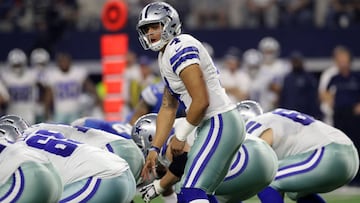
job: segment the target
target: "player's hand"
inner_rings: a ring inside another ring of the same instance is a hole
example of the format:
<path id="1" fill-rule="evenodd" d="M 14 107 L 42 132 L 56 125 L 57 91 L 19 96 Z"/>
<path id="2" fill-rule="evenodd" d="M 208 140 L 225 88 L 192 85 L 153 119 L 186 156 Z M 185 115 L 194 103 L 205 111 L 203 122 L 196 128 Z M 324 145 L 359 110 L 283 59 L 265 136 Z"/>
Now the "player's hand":
<path id="1" fill-rule="evenodd" d="M 155 151 L 149 151 L 149 152 L 146 159 L 145 163 L 143 167 L 141 175 L 144 180 L 150 180 L 151 174 L 152 173 L 156 178 L 156 163 L 158 156 L 157 152 Z"/>
<path id="2" fill-rule="evenodd" d="M 184 153 L 184 151 L 185 141 L 181 141 L 176 138 L 176 137 L 175 135 L 171 141 L 171 151 L 173 155 L 174 156 L 178 156 Z"/>
<path id="3" fill-rule="evenodd" d="M 154 184 L 155 181 L 159 181 L 160 180 L 155 180 L 154 182 L 141 188 L 139 191 L 140 192 L 145 203 L 148 203 L 155 198 L 160 195 L 159 190 L 158 192 Z"/>

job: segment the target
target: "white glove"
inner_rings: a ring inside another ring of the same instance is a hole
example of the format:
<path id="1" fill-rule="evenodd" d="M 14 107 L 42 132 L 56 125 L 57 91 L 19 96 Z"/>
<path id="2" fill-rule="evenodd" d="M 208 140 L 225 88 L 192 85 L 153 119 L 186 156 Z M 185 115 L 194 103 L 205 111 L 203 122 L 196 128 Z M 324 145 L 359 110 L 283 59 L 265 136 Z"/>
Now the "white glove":
<path id="1" fill-rule="evenodd" d="M 139 191 L 142 195 L 142 197 L 145 202 L 146 203 L 148 203 L 155 198 L 161 194 L 164 190 L 160 185 L 160 180 L 156 180 L 152 183 L 141 188 Z"/>

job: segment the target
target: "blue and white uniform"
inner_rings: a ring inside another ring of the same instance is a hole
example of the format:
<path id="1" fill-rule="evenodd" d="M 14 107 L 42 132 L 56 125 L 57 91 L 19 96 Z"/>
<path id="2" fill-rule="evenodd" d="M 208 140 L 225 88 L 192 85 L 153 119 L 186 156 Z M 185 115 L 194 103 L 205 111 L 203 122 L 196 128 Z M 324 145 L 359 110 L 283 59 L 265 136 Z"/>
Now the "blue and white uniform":
<path id="1" fill-rule="evenodd" d="M 289 197 L 294 199 L 314 193 L 322 193 L 331 191 L 349 182 L 354 177 L 358 170 L 359 166 L 359 160 L 356 148 L 351 140 L 341 131 L 307 115 L 296 111 L 284 109 L 275 109 L 275 110 L 253 118 L 247 121 L 246 127 L 248 135 L 255 136 L 261 136 L 267 129 L 272 129 L 273 139 L 272 147 L 276 154 L 279 160 L 279 168 L 274 180 L 270 186 L 280 192 L 288 192 Z M 333 172 L 336 167 L 336 173 Z"/>
<path id="2" fill-rule="evenodd" d="M 59 175 L 47 157 L 36 151 L 18 143 L 11 143 L 0 137 L 0 164 L 1 168 L 0 179 L 0 202 L 15 202 L 19 203 L 38 202 L 45 202 L 50 203 L 57 202 L 60 200 L 63 188 L 61 180 Z"/>
<path id="3" fill-rule="evenodd" d="M 80 112 L 81 106 L 80 97 L 83 91 L 83 84 L 87 77 L 87 73 L 85 68 L 75 67 L 71 67 L 68 72 L 63 72 L 58 68 L 47 69 L 45 73 L 44 84 L 52 88 L 54 100 L 54 122 L 59 123 L 68 124 L 72 121 L 80 117 Z"/>
<path id="4" fill-rule="evenodd" d="M 135 180 L 129 168 L 128 164 L 125 160 L 114 154 L 99 148 L 73 140 L 66 138 L 61 132 L 52 130 L 45 129 L 33 130 L 30 128 L 24 131 L 24 140 L 19 142 L 38 151 L 47 157 L 51 162 L 60 175 L 64 186 L 63 194 L 60 202 L 129 202 L 133 199 L 136 191 L 136 185 Z M 108 188 L 113 188 L 110 192 Z"/>
<path id="5" fill-rule="evenodd" d="M 1 78 L 4 84 L 8 91 L 10 97 L 6 112 L 6 114 L 11 114 L 18 115 L 25 119 L 28 123 L 32 124 L 35 123 L 35 115 L 36 95 L 37 71 L 31 69 L 27 69 L 27 67 L 22 67 L 25 69 L 22 74 L 17 73 L 12 70 L 7 69 L 7 70 L 2 72 Z"/>
<path id="6" fill-rule="evenodd" d="M 240 146 L 244 139 L 244 125 L 242 120 L 230 98 L 226 95 L 225 90 L 221 85 L 219 81 L 219 74 L 210 56 L 200 41 L 187 34 L 181 34 L 170 41 L 166 46 L 163 52 L 159 52 L 158 60 L 161 76 L 165 84 L 174 97 L 176 97 L 180 103 L 184 105 L 187 111 L 190 106 L 192 99 L 183 82 L 180 77 L 180 73 L 188 66 L 194 64 L 198 64 L 203 73 L 209 96 L 210 101 L 203 120 L 197 128 L 197 137 L 191 150 L 188 154 L 188 159 L 185 170 L 185 173 L 181 180 L 182 187 L 186 190 L 194 188 L 203 190 L 208 194 L 212 194 L 223 179 L 228 171 L 233 156 Z"/>
<path id="7" fill-rule="evenodd" d="M 79 142 L 84 143 L 106 150 L 115 154 L 124 159 L 128 163 L 133 174 L 137 182 L 140 178 L 140 175 L 142 167 L 144 163 L 144 158 L 142 153 L 135 143 L 131 138 L 131 127 L 127 125 L 122 123 L 108 122 L 103 120 L 97 119 L 87 118 L 83 118 L 73 122 L 77 126 L 64 125 L 56 124 L 42 123 L 35 125 L 31 126 L 27 131 L 36 131 L 40 129 L 44 129 L 56 131 L 60 132 L 68 139 L 75 140 Z"/>

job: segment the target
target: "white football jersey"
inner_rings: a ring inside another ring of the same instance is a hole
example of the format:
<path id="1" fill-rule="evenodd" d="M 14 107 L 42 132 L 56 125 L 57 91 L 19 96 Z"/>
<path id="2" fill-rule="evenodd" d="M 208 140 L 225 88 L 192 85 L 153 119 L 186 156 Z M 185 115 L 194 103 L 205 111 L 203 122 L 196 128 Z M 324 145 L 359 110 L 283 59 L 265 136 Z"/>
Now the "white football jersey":
<path id="1" fill-rule="evenodd" d="M 18 169 L 20 165 L 26 162 L 46 163 L 50 163 L 49 159 L 47 157 L 40 153 L 22 144 L 16 143 L 10 143 L 8 142 L 4 139 L 0 138 L 0 164 L 1 168 L 0 179 L 0 185 L 4 184 L 13 173 Z"/>
<path id="2" fill-rule="evenodd" d="M 4 84 L 7 89 L 10 96 L 10 101 L 7 107 L 7 114 L 13 114 L 18 115 L 24 118 L 28 122 L 32 124 L 35 122 L 35 113 L 36 95 L 37 71 L 30 69 L 26 69 L 22 74 L 18 74 L 11 70 L 3 71 L 2 74 L 2 79 Z"/>
<path id="3" fill-rule="evenodd" d="M 34 132 L 38 130 L 44 129 L 52 131 L 57 131 L 64 135 L 67 139 L 75 140 L 79 142 L 88 144 L 102 149 L 106 149 L 106 145 L 111 142 L 117 140 L 125 140 L 125 138 L 100 130 L 91 128 L 81 127 L 78 126 L 74 127 L 69 125 L 55 124 L 45 123 L 42 123 L 34 125 L 24 131 L 27 133 Z"/>
<path id="4" fill-rule="evenodd" d="M 336 143 L 348 145 L 352 144 L 352 142 L 344 133 L 337 129 L 318 120 L 316 120 L 310 116 L 296 111 L 284 109 L 275 109 L 274 111 L 263 114 L 247 121 L 246 126 L 246 133 L 258 137 L 267 129 L 272 129 L 273 133 L 273 142 L 272 147 L 276 153 L 279 159 L 289 156 L 307 152 L 332 143 Z"/>
<path id="5" fill-rule="evenodd" d="M 57 131 L 47 130 L 43 129 L 32 132 L 25 132 L 25 141 L 19 141 L 47 156 L 53 165 L 57 170 L 62 179 L 64 185 L 72 183 L 90 177 L 105 178 L 109 178 L 121 175 L 125 171 L 129 168 L 128 163 L 123 159 L 112 153 L 96 147 L 73 140 L 65 138 L 63 134 Z"/>
<path id="6" fill-rule="evenodd" d="M 185 105 L 187 112 L 192 100 L 192 99 L 179 75 L 181 71 L 188 66 L 194 64 L 199 64 L 204 76 L 205 81 L 208 89 L 210 104 L 206 111 L 204 119 L 212 117 L 214 115 L 228 111 L 236 107 L 231 101 L 230 98 L 226 95 L 225 90 L 221 85 L 219 79 L 219 73 L 207 51 L 200 41 L 187 34 L 181 34 L 170 41 L 163 52 L 159 52 L 158 61 L 162 78 L 165 84 L 173 94 L 181 102 Z"/>
<path id="7" fill-rule="evenodd" d="M 65 73 L 57 68 L 48 69 L 45 74 L 46 76 L 44 82 L 47 85 L 52 89 L 54 97 L 54 106 L 55 112 L 70 113 L 79 111 L 81 102 L 80 101 L 83 86 L 84 82 L 87 77 L 87 73 L 84 68 L 76 67 L 71 67 L 69 71 Z"/>

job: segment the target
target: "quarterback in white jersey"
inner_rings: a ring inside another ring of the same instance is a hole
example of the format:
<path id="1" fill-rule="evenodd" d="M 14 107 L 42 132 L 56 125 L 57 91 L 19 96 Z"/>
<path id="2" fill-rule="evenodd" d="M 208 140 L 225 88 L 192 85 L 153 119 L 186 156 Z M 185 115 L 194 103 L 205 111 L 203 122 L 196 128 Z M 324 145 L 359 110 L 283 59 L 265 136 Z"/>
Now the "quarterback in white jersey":
<path id="1" fill-rule="evenodd" d="M 348 183 L 353 179 L 357 172 L 359 167 L 359 159 L 357 151 L 352 141 L 341 131 L 318 120 L 310 116 L 293 110 L 283 109 L 275 109 L 275 110 L 253 118 L 247 121 L 246 127 L 248 135 L 257 136 L 263 139 L 271 145 L 279 160 L 279 168 L 274 180 L 269 187 L 259 194 L 260 199 L 264 202 L 274 202 L 274 197 L 278 197 L 278 202 L 283 202 L 282 198 L 279 193 L 286 192 L 289 197 L 295 200 L 313 200 L 316 202 L 321 202 L 321 197 L 315 194 L 329 192 Z M 334 168 L 338 170 L 334 173 Z"/>
<path id="2" fill-rule="evenodd" d="M 79 202 L 83 201 L 92 202 L 130 202 L 134 197 L 136 190 L 136 185 L 135 180 L 130 170 L 127 162 L 118 156 L 114 154 L 99 148 L 73 140 L 66 138 L 63 134 L 58 131 L 44 129 L 34 130 L 24 130 L 23 137 L 17 141 L 34 149 L 46 156 L 51 162 L 61 177 L 64 189 L 60 202 Z M 110 192 L 108 188 L 113 188 Z"/>
<path id="3" fill-rule="evenodd" d="M 142 172 L 143 177 L 147 178 L 155 165 L 161 147 L 165 142 L 172 128 L 176 116 L 176 112 L 180 102 L 186 107 L 186 119 L 175 128 L 175 137 L 171 141 L 171 150 L 175 157 L 183 154 L 186 138 L 191 131 L 197 128 L 197 137 L 187 159 L 185 173 L 181 181 L 182 188 L 178 195 L 179 203 L 192 201 L 209 202 L 209 197 L 225 177 L 227 170 L 230 166 L 232 158 L 244 139 L 243 121 L 219 81 L 219 73 L 206 49 L 201 42 L 190 35 L 181 33 L 181 23 L 177 11 L 167 3 L 161 2 L 147 4 L 140 13 L 137 28 L 139 35 L 139 39 L 144 49 L 149 49 L 159 52 L 158 60 L 161 76 L 166 86 L 164 90 L 163 98 L 157 119 L 156 135 L 153 141 Z"/>
<path id="4" fill-rule="evenodd" d="M 51 203 L 59 201 L 63 190 L 62 183 L 60 177 L 52 165 L 47 157 L 36 151 L 18 143 L 14 143 L 11 139 L 11 137 L 20 136 L 20 132 L 12 126 L 5 124 L 0 124 L 0 164 L 1 168 L 0 179 L 0 202 L 16 202 L 20 203 L 37 202 Z M 18 134 L 14 136 L 9 134 Z"/>
<path id="5" fill-rule="evenodd" d="M 25 53 L 19 49 L 14 49 L 10 51 L 8 57 L 9 69 L 7 69 L 1 73 L 1 78 L 3 82 L 9 93 L 10 97 L 7 108 L 6 114 L 14 114 L 22 116 L 25 119 L 31 124 L 35 123 L 35 112 L 37 75 L 37 71 L 28 68 L 26 64 L 27 60 Z"/>

